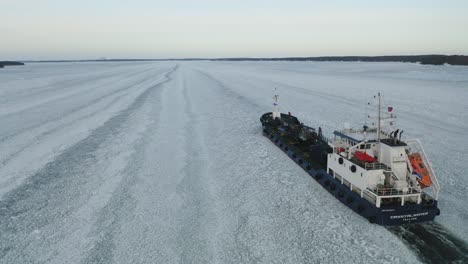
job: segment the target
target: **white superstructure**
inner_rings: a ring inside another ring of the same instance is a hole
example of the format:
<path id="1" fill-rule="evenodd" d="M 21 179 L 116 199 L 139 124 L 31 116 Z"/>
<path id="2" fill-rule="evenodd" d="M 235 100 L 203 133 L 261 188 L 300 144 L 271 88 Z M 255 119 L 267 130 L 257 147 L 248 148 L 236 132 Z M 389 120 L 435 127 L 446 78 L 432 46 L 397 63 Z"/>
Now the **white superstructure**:
<path id="1" fill-rule="evenodd" d="M 409 202 L 418 204 L 432 199 L 426 192 L 432 190 L 432 198 L 437 200 L 440 189 L 437 179 L 419 140 L 410 140 L 402 141 L 401 136 L 403 132 L 398 129 L 392 129 L 395 118 L 392 107 L 388 107 L 386 113 L 382 113 L 379 93 L 379 98 L 377 122 L 370 128 L 366 126 L 357 130 L 349 128 L 334 132 L 335 136 L 334 140 L 329 143 L 334 152 L 328 155 L 327 169 L 328 173 L 355 192 L 379 207 L 383 204 L 394 204 L 398 203 L 402 205 Z"/>

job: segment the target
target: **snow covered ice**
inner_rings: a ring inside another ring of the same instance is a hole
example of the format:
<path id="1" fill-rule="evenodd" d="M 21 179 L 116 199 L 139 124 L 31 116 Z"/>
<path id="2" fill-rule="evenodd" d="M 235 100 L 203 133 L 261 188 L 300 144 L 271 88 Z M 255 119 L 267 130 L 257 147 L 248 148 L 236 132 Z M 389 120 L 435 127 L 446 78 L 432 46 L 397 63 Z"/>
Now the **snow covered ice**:
<path id="1" fill-rule="evenodd" d="M 404 137 L 421 139 L 437 173 L 442 189 L 440 200 L 441 215 L 435 221 L 466 242 L 468 238 L 467 182 L 468 140 L 468 68 L 451 66 L 427 66 L 397 63 L 289 62 L 200 62 L 53 63 L 31 64 L 0 69 L 0 263 L 416 263 L 420 261 L 416 252 L 404 241 L 384 227 L 373 225 L 334 199 L 305 172 L 262 135 L 259 117 L 271 109 L 274 88 L 279 88 L 281 112 L 290 111 L 306 124 L 320 127 L 329 135 L 346 121 L 359 126 L 364 121 L 366 99 L 380 91 L 398 114 L 398 126 L 405 130 Z"/>

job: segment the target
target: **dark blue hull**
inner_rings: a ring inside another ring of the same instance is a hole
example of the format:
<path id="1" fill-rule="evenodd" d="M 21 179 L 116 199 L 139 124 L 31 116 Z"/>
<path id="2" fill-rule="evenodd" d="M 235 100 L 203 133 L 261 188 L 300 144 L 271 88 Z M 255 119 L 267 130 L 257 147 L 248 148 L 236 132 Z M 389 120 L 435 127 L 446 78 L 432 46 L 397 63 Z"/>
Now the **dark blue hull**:
<path id="1" fill-rule="evenodd" d="M 386 226 L 399 225 L 418 223 L 433 221 L 436 216 L 441 214 L 437 206 L 437 201 L 433 201 L 429 203 L 397 205 L 395 206 L 383 206 L 379 208 L 358 194 L 354 192 L 337 180 L 331 175 L 326 172 L 326 169 L 313 164 L 310 164 L 302 157 L 301 152 L 294 148 L 294 146 L 290 146 L 274 133 L 268 135 L 264 130 L 264 135 L 267 137 L 300 166 L 314 179 L 328 191 L 332 195 L 348 207 L 371 222 L 377 224 Z"/>

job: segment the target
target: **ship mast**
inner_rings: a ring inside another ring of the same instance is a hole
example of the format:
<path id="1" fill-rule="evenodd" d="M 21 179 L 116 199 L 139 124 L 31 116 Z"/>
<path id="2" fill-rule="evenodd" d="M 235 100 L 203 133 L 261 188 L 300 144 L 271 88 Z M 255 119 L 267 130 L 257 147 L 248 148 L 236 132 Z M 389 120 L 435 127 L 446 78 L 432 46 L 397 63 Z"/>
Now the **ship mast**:
<path id="1" fill-rule="evenodd" d="M 272 118 L 274 119 L 279 118 L 277 119 L 281 119 L 281 115 L 279 111 L 279 107 L 278 100 L 279 95 L 277 94 L 277 90 L 275 87 L 275 94 L 273 98 L 274 100 L 273 106 L 274 104 L 274 110 L 272 114 Z"/>
<path id="2" fill-rule="evenodd" d="M 378 143 L 380 143 L 381 135 L 381 102 L 380 91 L 378 94 L 378 128 L 377 132 L 378 138 Z"/>

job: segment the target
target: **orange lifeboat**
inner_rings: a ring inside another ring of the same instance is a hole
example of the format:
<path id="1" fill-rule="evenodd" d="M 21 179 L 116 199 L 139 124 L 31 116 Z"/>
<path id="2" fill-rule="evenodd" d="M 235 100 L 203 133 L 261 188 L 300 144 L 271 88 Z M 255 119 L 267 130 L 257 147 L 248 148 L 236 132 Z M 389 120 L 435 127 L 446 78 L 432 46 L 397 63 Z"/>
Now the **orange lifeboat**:
<path id="1" fill-rule="evenodd" d="M 428 187 L 431 185 L 431 181 L 430 174 L 423 161 L 422 160 L 421 155 L 418 153 L 414 153 L 407 156 L 413 168 L 414 173 L 416 173 L 419 177 L 419 182 L 422 186 L 423 188 Z"/>

